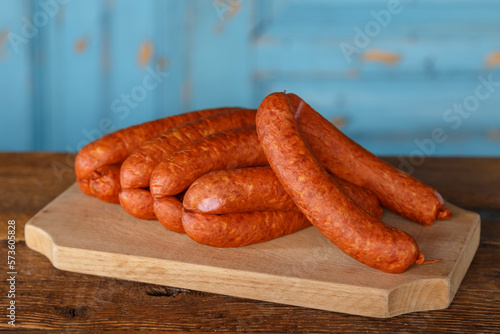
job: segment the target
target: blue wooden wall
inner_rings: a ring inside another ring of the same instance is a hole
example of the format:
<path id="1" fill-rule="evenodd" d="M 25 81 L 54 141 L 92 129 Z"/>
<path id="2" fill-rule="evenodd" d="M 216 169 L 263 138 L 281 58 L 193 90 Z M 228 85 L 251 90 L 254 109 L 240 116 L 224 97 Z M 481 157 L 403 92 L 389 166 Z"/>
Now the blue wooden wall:
<path id="1" fill-rule="evenodd" d="M 0 150 L 41 150 L 76 151 L 89 141 L 113 130 L 149 120 L 194 109 L 232 105 L 255 107 L 269 92 L 286 90 L 297 93 L 354 139 L 377 154 L 421 156 L 440 155 L 475 155 L 500 156 L 500 1 L 363 0 L 359 1 L 337 0 L 141 0 L 0 0 Z"/>

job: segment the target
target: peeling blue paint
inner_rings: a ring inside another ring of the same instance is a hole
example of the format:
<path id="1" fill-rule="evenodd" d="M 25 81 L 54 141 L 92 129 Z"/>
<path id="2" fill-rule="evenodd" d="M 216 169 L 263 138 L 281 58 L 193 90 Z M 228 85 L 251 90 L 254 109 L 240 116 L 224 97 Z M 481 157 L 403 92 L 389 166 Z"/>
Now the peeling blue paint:
<path id="1" fill-rule="evenodd" d="M 76 151 L 87 142 L 113 130 L 157 118 L 196 109 L 232 105 L 255 107 L 269 92 L 285 90 L 299 94 L 329 119 L 344 119 L 343 131 L 377 154 L 408 155 L 421 151 L 428 155 L 500 156 L 500 142 L 497 135 L 500 129 L 500 67 L 495 60 L 500 49 L 500 3 L 496 1 L 401 1 L 399 7 L 390 8 L 390 1 L 222 0 L 142 0 L 70 0 L 0 0 L 0 32 L 15 33 L 5 40 L 0 58 L 0 150 L 39 150 Z M 140 65 L 138 59 L 139 49 L 148 40 L 152 48 L 150 63 Z M 479 90 L 480 97 L 489 92 L 485 99 L 475 97 L 478 84 L 491 76 L 493 91 Z M 435 129 L 442 129 L 447 139 L 432 146 L 428 140 Z M 469 111 L 454 111 L 455 104 L 468 105 Z M 371 54 L 374 61 L 366 61 L 366 54 Z M 19 35 L 25 40 L 11 39 Z"/>

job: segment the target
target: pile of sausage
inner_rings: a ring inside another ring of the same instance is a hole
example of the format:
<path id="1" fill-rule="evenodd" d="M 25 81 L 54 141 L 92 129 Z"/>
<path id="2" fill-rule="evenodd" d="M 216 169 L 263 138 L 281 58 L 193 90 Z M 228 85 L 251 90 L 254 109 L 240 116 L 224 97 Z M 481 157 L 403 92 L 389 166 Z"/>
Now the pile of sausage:
<path id="1" fill-rule="evenodd" d="M 84 193 L 111 203 L 118 203 L 130 214 L 141 219 L 157 220 L 172 232 L 185 233 L 196 242 L 213 247 L 236 247 L 262 242 L 298 231 L 312 224 L 341 250 L 355 259 L 369 266 L 390 273 L 402 273 L 412 265 L 426 262 L 414 239 L 406 233 L 382 222 L 383 207 L 408 219 L 424 225 L 431 225 L 436 219 L 443 220 L 451 217 L 451 212 L 444 207 L 444 201 L 437 191 L 381 160 L 346 136 L 295 94 L 273 93 L 265 98 L 256 110 L 237 108 L 208 109 L 164 118 L 123 129 L 107 135 L 85 146 L 76 157 L 75 170 L 79 187 Z"/>

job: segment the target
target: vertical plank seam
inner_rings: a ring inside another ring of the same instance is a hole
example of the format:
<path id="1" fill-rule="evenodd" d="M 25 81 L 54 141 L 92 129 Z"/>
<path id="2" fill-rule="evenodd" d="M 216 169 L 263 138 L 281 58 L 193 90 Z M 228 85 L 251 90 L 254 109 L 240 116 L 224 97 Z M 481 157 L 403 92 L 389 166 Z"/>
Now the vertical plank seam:
<path id="1" fill-rule="evenodd" d="M 162 57 L 166 57 L 167 51 L 167 43 L 166 39 L 168 38 L 167 25 L 166 18 L 168 18 L 166 11 L 167 8 L 166 1 L 155 1 L 152 7 L 154 17 L 153 36 L 151 37 L 156 50 L 150 65 L 154 71 L 158 66 L 158 60 Z M 160 84 L 157 89 L 151 92 L 153 95 L 153 108 L 155 108 L 153 114 L 157 118 L 165 117 L 166 114 L 171 112 L 167 110 L 168 100 L 168 95 L 161 92 L 165 88 Z M 159 70 L 165 70 L 164 68 Z M 168 81 L 168 78 L 164 79 Z"/>
<path id="2" fill-rule="evenodd" d="M 196 5 L 193 7 L 193 2 L 189 1 L 184 3 L 184 24 L 185 34 L 184 53 L 185 57 L 183 57 L 184 63 L 183 65 L 185 74 L 183 79 L 181 80 L 182 84 L 182 99 L 181 103 L 183 111 L 188 111 L 191 107 L 191 98 L 193 95 L 193 86 L 192 67 L 194 63 L 194 33 L 196 30 L 195 23 L 196 25 Z M 186 89 L 189 85 L 190 93 L 186 96 Z"/>
<path id="3" fill-rule="evenodd" d="M 99 85 L 101 97 L 101 105 L 102 105 L 100 113 L 102 119 L 111 115 L 111 109 L 109 103 L 111 98 L 110 93 L 111 78 L 112 74 L 111 57 L 111 15 L 110 2 L 107 0 L 103 2 L 101 7 L 100 24 L 100 56 L 101 58 L 99 63 L 101 68 L 100 81 Z"/>
<path id="4" fill-rule="evenodd" d="M 33 38 L 31 42 L 26 46 L 29 54 L 29 59 L 31 63 L 30 73 L 31 79 L 31 99 L 32 111 L 31 109 L 32 119 L 31 123 L 32 131 L 32 138 L 31 149 L 37 151 L 46 149 L 45 130 L 44 117 L 45 109 L 43 106 L 43 77 L 41 65 L 42 57 L 40 44 L 43 42 L 43 29 L 39 29 L 37 34 Z M 27 0 L 23 3 L 27 18 L 33 17 L 36 5 L 36 0 Z"/>

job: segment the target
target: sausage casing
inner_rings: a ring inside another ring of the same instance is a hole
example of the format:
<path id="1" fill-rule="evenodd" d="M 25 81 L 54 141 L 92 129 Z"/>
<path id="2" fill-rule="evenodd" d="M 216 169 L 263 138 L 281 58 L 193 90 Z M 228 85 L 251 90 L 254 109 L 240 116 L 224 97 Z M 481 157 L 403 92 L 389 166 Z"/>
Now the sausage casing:
<path id="1" fill-rule="evenodd" d="M 89 181 L 90 189 L 91 194 L 101 200 L 110 203 L 119 203 L 119 200 L 118 196 L 121 189 L 120 184 L 120 164 L 115 164 L 111 165 L 106 165 L 99 167 L 94 171 L 92 173 Z"/>
<path id="2" fill-rule="evenodd" d="M 258 134 L 263 149 L 273 170 L 286 191 L 312 224 L 341 250 L 358 261 L 374 268 L 391 273 L 400 273 L 406 271 L 414 262 L 423 260 L 416 242 L 409 234 L 387 225 L 367 213 L 341 191 L 337 183 L 331 179 L 325 169 L 313 154 L 303 137 L 294 118 L 295 109 L 285 93 L 273 93 L 265 98 L 259 106 L 256 121 Z"/>
<path id="3" fill-rule="evenodd" d="M 154 213 L 154 209 L 153 207 L 154 203 L 153 198 L 150 193 L 147 189 L 136 188 L 134 189 L 121 189 L 119 196 L 120 205 L 123 207 L 126 212 L 137 218 L 147 220 L 155 220 L 157 219 Z"/>
<path id="4" fill-rule="evenodd" d="M 292 104 L 296 110 L 295 117 L 304 136 L 307 140 L 315 154 L 328 171 L 356 184 L 372 190 L 377 196 L 384 207 L 406 218 L 424 225 L 431 225 L 437 219 L 446 219 L 451 217 L 451 212 L 445 208 L 442 198 L 434 189 L 406 173 L 395 168 L 368 151 L 345 135 L 295 94 L 287 94 Z"/>
<path id="5" fill-rule="evenodd" d="M 99 167 L 106 165 L 119 164 L 123 162 L 132 152 L 146 141 L 173 127 L 194 119 L 221 112 L 221 108 L 209 109 L 171 116 L 122 129 L 106 135 L 88 144 L 81 149 L 77 155 L 75 161 L 75 172 L 78 184 L 83 193 L 88 195 L 92 195 L 89 182 L 92 173 Z"/>
<path id="6" fill-rule="evenodd" d="M 212 214 L 221 214 L 258 211 L 278 211 L 299 210 L 291 198 L 286 192 L 270 167 L 254 167 L 248 168 L 214 171 L 204 175 L 191 184 L 184 197 L 183 204 L 184 208 L 190 211 Z M 343 191 L 366 211 L 377 218 L 382 218 L 383 211 L 376 196 L 370 190 L 353 184 L 334 175 L 330 175 L 336 180 Z"/>
<path id="7" fill-rule="evenodd" d="M 154 199 L 154 212 L 156 217 L 163 226 L 172 231 L 179 233 L 185 233 L 182 223 L 182 212 L 183 206 L 181 202 L 178 198 L 171 196 L 173 197 L 165 197 Z"/>
<path id="8" fill-rule="evenodd" d="M 310 225 L 305 216 L 301 213 L 297 211 L 265 211 L 242 213 L 236 213 L 220 215 L 215 215 L 191 212 L 184 210 L 182 217 L 182 221 L 185 232 L 193 240 L 201 244 L 214 247 L 239 247 L 267 241 L 292 233 L 296 232 Z"/>
<path id="9" fill-rule="evenodd" d="M 154 169 L 159 163 L 168 159 L 170 155 L 185 145 L 202 137 L 222 131 L 255 124 L 255 117 L 256 111 L 247 109 L 230 109 L 219 113 L 189 121 L 166 131 L 153 139 L 145 143 L 131 154 L 123 163 L 121 169 L 121 186 L 124 188 L 148 188 L 151 174 Z"/>
<path id="10" fill-rule="evenodd" d="M 255 126 L 240 128 L 217 133 L 200 139 L 185 146 L 181 149 L 170 156 L 168 160 L 159 164 L 152 173 L 150 183 L 150 187 L 153 197 L 157 198 L 167 196 L 173 196 L 185 190 L 197 179 L 203 175 L 215 170 L 257 166 L 264 166 L 268 164 L 265 156 L 262 150 L 255 130 Z"/>

